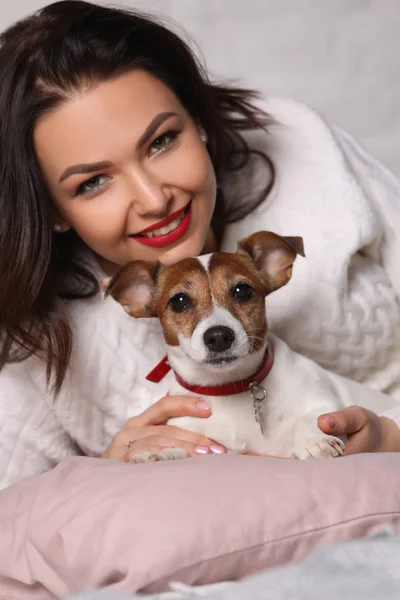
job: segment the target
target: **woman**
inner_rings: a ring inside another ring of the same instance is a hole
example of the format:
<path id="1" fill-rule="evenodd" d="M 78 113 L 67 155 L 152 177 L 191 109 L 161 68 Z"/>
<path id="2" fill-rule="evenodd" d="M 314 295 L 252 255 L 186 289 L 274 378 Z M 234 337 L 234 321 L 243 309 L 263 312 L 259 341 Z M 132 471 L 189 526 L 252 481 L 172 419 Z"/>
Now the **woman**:
<path id="1" fill-rule="evenodd" d="M 0 273 L 2 444 L 0 459 L 1 487 L 5 487 L 22 477 L 47 471 L 67 456 L 79 454 L 129 461 L 132 452 L 182 446 L 191 454 L 223 453 L 225 448 L 201 436 L 166 425 L 169 417 L 184 415 L 209 416 L 209 406 L 190 397 L 162 397 L 162 383 L 155 389 L 144 377 L 164 354 L 158 322 L 130 319 L 113 300 L 101 301 L 97 280 L 133 259 L 157 259 L 167 263 L 220 248 L 233 249 L 240 238 L 262 228 L 305 237 L 308 259 L 299 266 L 288 289 L 271 299 L 269 314 L 276 331 L 294 348 L 336 372 L 364 381 L 383 393 L 394 391 L 399 381 L 400 277 L 392 258 L 397 241 L 390 230 L 397 210 L 393 201 L 398 184 L 381 166 L 371 162 L 345 134 L 329 128 L 315 113 L 288 101 L 270 100 L 265 111 L 256 106 L 253 92 L 211 84 L 185 44 L 159 23 L 135 14 L 76 1 L 54 3 L 6 31 L 1 38 L 0 61 L 1 226 Z M 346 452 L 400 450 L 399 408 L 385 417 L 356 407 L 320 419 L 319 426 L 327 433 L 352 434 Z M 388 397 L 377 392 L 377 412 L 385 409 Z M 369 189 L 360 189 L 364 179 L 369 172 Z M 378 317 L 372 321 L 365 317 L 370 311 Z"/>

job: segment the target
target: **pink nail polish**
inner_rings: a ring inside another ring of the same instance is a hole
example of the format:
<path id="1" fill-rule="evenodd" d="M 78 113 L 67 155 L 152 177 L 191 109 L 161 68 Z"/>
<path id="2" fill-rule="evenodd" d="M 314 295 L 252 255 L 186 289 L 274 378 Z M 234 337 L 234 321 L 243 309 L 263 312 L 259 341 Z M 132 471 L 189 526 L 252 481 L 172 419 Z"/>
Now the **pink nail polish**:
<path id="1" fill-rule="evenodd" d="M 208 447 L 204 446 L 196 446 L 194 449 L 195 454 L 204 455 L 209 453 L 209 451 Z"/>
<path id="2" fill-rule="evenodd" d="M 324 418 L 327 422 L 330 427 L 334 428 L 336 425 L 336 423 L 333 417 L 329 415 L 323 415 Z"/>
<path id="3" fill-rule="evenodd" d="M 199 400 L 196 404 L 197 408 L 204 411 L 208 411 L 212 408 L 211 407 L 207 402 L 203 400 Z"/>
<path id="4" fill-rule="evenodd" d="M 212 453 L 217 454 L 221 454 L 225 453 L 225 448 L 221 447 L 223 446 L 211 445 L 210 448 Z"/>

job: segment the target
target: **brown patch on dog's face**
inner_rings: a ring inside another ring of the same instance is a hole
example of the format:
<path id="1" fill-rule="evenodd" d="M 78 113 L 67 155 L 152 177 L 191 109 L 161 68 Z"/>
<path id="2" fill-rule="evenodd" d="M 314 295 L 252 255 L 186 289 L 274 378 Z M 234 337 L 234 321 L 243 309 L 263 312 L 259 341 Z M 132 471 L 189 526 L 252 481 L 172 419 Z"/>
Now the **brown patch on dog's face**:
<path id="1" fill-rule="evenodd" d="M 170 346 L 179 346 L 178 333 L 187 338 L 191 337 L 195 328 L 199 322 L 212 311 L 212 300 L 209 280 L 206 272 L 200 262 L 192 257 L 169 267 L 161 268 L 158 276 L 155 302 L 157 314 L 160 319 L 166 343 Z"/>
<path id="2" fill-rule="evenodd" d="M 259 351 L 265 344 L 267 333 L 267 321 L 265 311 L 265 296 L 287 283 L 291 276 L 293 264 L 298 254 L 304 255 L 302 239 L 298 237 L 283 237 L 270 232 L 258 232 L 241 241 L 236 254 L 216 253 L 211 255 L 206 269 L 200 260 L 193 258 L 185 259 L 174 265 L 168 266 L 142 261 L 130 263 L 121 269 L 106 286 L 105 296 L 112 295 L 132 317 L 159 317 L 166 342 L 169 346 L 179 346 L 179 333 L 187 340 L 192 340 L 195 350 L 203 344 L 201 328 L 195 332 L 196 327 L 207 317 L 212 315 L 215 306 L 222 307 L 233 316 L 232 326 L 240 340 L 237 348 L 242 351 L 243 332 L 237 323 L 240 323 L 247 337 L 251 353 Z M 209 321 L 213 327 L 219 325 L 219 319 L 226 321 L 226 316 L 216 311 Z"/>
<path id="3" fill-rule="evenodd" d="M 267 322 L 265 308 L 266 289 L 260 279 L 256 269 L 249 258 L 244 255 L 234 254 L 214 253 L 211 258 L 209 265 L 209 276 L 212 293 L 216 303 L 225 308 L 236 318 L 240 321 L 250 341 L 250 353 L 259 351 L 265 343 L 267 334 Z"/>

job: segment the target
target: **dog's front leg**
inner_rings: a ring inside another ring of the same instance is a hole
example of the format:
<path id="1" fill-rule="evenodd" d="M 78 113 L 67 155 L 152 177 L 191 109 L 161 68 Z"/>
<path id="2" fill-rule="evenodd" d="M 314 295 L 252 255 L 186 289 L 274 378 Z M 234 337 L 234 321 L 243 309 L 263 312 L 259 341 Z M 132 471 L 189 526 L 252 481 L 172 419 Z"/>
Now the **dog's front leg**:
<path id="1" fill-rule="evenodd" d="M 325 434 L 318 428 L 317 421 L 318 416 L 324 412 L 323 411 L 317 414 L 314 412 L 303 416 L 297 419 L 292 427 L 293 443 L 293 455 L 302 460 L 315 457 L 318 458 L 324 457 L 331 458 L 342 456 L 345 448 L 345 444 L 343 440 L 337 437 Z"/>
<path id="2" fill-rule="evenodd" d="M 129 463 L 136 464 L 154 462 L 169 460 L 176 460 L 185 458 L 189 457 L 188 453 L 184 450 L 179 448 L 172 448 L 157 452 L 155 451 L 144 452 L 132 455 L 131 460 L 130 458 Z"/>

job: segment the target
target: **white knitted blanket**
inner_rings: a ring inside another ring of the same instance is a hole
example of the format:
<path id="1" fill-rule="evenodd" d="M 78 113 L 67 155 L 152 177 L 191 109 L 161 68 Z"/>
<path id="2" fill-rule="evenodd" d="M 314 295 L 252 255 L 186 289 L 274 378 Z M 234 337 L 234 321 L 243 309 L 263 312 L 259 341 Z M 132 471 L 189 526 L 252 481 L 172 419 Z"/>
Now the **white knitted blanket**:
<path id="1" fill-rule="evenodd" d="M 272 191 L 261 206 L 243 220 L 228 227 L 223 244 L 224 250 L 235 250 L 237 241 L 257 230 L 268 229 L 284 235 L 301 235 L 304 239 L 307 258 L 296 261 L 291 283 L 270 296 L 267 313 L 273 330 L 295 350 L 315 360 L 328 369 L 357 380 L 400 399 L 400 237 L 396 231 L 400 225 L 400 182 L 380 164 L 372 159 L 345 133 L 327 125 L 317 113 L 292 101 L 271 98 L 264 106 L 277 120 L 269 135 L 262 132 L 249 136 L 250 145 L 263 149 L 271 157 L 276 169 L 276 181 Z M 6 367 L 0 375 L 0 488 L 18 479 L 47 470 L 67 456 L 81 452 L 95 457 L 105 448 L 126 419 L 140 412 L 165 393 L 163 382 L 157 385 L 146 381 L 145 376 L 165 354 L 158 320 L 132 319 L 111 298 L 103 302 L 99 296 L 90 300 L 71 302 L 70 309 L 77 333 L 69 375 L 55 405 L 45 391 L 43 365 L 36 359 Z M 262 185 L 266 175 L 251 164 L 244 172 L 232 174 L 225 192 L 232 202 Z M 382 406 L 376 406 L 377 412 L 387 409 L 382 395 Z M 400 423 L 400 404 L 397 411 Z"/>

